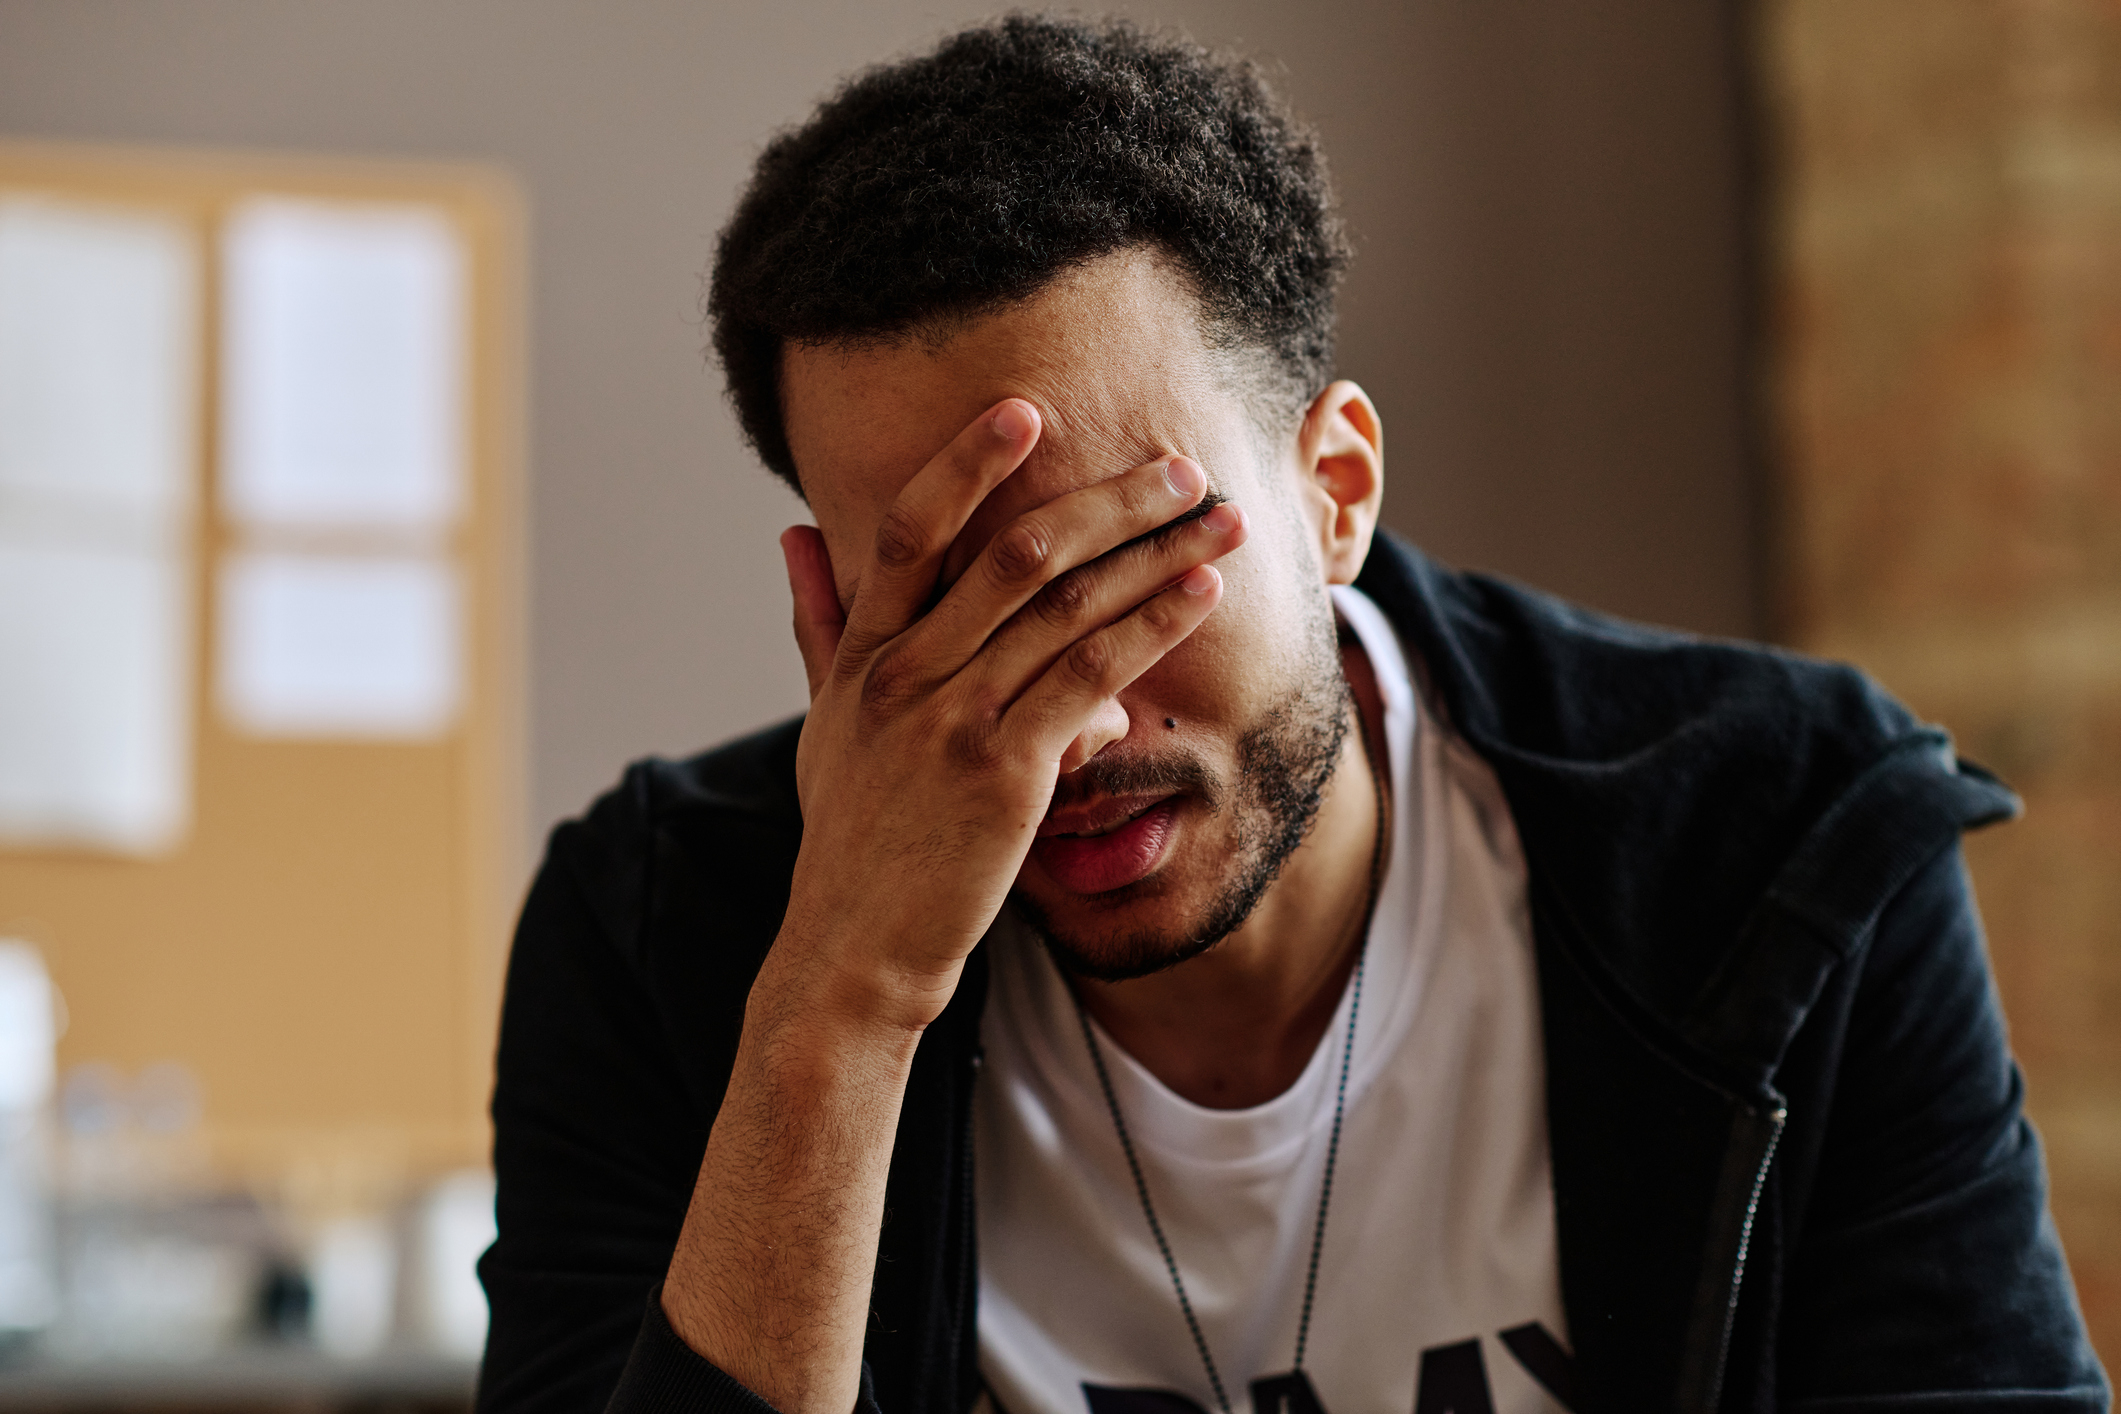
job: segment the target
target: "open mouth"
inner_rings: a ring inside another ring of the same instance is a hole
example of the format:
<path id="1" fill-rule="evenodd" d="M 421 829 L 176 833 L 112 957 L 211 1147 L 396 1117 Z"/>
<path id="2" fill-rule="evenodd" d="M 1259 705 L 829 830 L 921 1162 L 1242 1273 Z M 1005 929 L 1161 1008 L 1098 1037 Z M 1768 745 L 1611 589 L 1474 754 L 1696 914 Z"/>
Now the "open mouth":
<path id="1" fill-rule="evenodd" d="M 1072 839 L 1092 839 L 1107 836 L 1134 823 L 1163 802 L 1159 801 L 1150 803 L 1101 827 L 1074 831 L 1065 831 L 1050 837 Z"/>
<path id="2" fill-rule="evenodd" d="M 1178 796 L 1100 802 L 1097 806 L 1058 812 L 1040 827 L 1030 857 L 1049 878 L 1072 893 L 1093 894 L 1119 889 L 1148 875 L 1164 861 L 1176 832 Z"/>

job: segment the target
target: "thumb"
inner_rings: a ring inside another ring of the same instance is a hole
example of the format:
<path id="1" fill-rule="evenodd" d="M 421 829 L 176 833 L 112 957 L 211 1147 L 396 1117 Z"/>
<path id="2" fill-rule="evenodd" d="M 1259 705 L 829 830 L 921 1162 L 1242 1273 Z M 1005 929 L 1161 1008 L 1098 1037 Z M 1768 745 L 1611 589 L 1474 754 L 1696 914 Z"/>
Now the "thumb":
<path id="1" fill-rule="evenodd" d="M 793 601 L 794 633 L 804 664 L 813 701 L 829 677 L 845 621 L 833 578 L 830 558 L 821 534 L 814 526 L 798 525 L 787 528 L 780 537 Z"/>

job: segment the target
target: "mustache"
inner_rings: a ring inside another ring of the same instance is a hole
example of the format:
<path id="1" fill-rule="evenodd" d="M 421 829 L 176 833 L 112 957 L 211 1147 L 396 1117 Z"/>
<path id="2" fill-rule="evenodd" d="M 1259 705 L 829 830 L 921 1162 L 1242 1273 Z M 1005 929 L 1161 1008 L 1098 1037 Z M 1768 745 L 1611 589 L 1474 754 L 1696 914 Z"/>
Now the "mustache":
<path id="1" fill-rule="evenodd" d="M 1073 772 L 1058 778 L 1050 808 L 1061 809 L 1099 798 L 1184 793 L 1191 793 L 1205 797 L 1211 806 L 1221 799 L 1224 783 L 1202 762 L 1189 756 L 1113 757 L 1098 755 Z"/>

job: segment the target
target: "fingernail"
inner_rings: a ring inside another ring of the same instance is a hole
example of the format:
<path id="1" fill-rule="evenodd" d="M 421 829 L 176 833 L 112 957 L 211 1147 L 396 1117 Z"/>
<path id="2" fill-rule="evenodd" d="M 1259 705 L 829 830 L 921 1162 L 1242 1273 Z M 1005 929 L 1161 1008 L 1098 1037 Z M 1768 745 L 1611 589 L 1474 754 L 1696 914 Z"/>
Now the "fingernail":
<path id="1" fill-rule="evenodd" d="M 1243 513 L 1233 504 L 1227 502 L 1215 507 L 1202 517 L 1202 524 L 1211 531 L 1218 534 L 1228 534 L 1243 525 Z"/>
<path id="2" fill-rule="evenodd" d="M 1204 493 L 1207 485 L 1205 475 L 1201 468 L 1191 460 L 1182 456 L 1172 458 L 1166 465 L 1166 481 L 1175 494 L 1188 499 L 1196 498 Z"/>
<path id="3" fill-rule="evenodd" d="M 1007 401 L 993 414 L 992 423 L 994 431 L 1006 441 L 1015 442 L 1030 436 L 1034 429 L 1033 421 L 1023 404 L 1015 401 Z"/>
<path id="4" fill-rule="evenodd" d="M 1199 595 L 1207 593 L 1215 586 L 1219 578 L 1216 571 L 1210 567 L 1204 565 L 1196 567 L 1181 579 L 1180 584 L 1183 589 L 1190 594 Z"/>

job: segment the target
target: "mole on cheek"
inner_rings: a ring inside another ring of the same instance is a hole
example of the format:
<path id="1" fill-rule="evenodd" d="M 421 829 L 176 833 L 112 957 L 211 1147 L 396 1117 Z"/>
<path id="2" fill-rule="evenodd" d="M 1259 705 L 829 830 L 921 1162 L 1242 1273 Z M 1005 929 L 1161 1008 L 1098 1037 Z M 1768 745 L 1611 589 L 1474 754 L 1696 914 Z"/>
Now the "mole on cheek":
<path id="1" fill-rule="evenodd" d="M 1178 725 L 1178 720 L 1174 717 L 1165 717 L 1164 724 L 1167 729 L 1176 729 Z"/>

